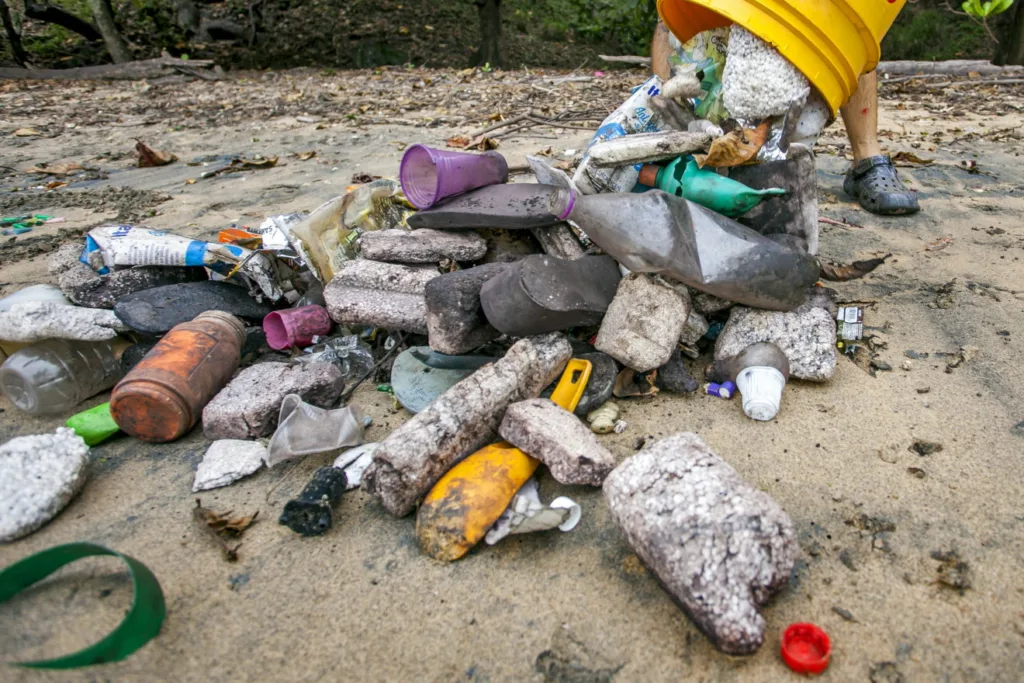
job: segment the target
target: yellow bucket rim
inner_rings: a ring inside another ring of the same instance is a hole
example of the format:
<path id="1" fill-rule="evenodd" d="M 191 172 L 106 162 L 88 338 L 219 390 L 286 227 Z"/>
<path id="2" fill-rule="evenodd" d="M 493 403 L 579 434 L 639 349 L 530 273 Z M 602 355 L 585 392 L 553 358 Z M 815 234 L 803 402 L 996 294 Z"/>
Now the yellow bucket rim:
<path id="1" fill-rule="evenodd" d="M 875 68 L 880 58 L 880 40 L 907 0 L 861 0 L 883 4 L 886 11 L 873 17 L 876 21 L 870 27 L 863 16 L 846 0 L 832 0 L 826 3 L 813 3 L 819 15 L 845 19 L 846 31 L 836 31 L 833 20 L 831 33 L 826 33 L 822 25 L 806 14 L 806 8 L 797 8 L 785 0 L 657 0 L 659 14 L 672 33 L 683 43 L 701 31 L 736 23 L 767 41 L 800 70 L 821 93 L 829 105 L 834 115 L 856 90 L 859 77 Z"/>

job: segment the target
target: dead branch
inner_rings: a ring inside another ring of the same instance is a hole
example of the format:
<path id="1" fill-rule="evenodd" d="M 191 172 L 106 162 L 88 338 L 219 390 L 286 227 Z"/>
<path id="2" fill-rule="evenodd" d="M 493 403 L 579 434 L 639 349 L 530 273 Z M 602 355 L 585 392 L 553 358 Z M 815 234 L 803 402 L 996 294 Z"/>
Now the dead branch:
<path id="1" fill-rule="evenodd" d="M 114 64 L 64 69 L 40 69 L 0 68 L 0 79 L 43 80 L 63 79 L 68 80 L 133 80 L 152 79 L 181 72 L 190 75 L 197 75 L 201 68 L 213 66 L 213 60 L 182 60 L 164 56 L 159 58 Z M 211 79 L 212 74 L 208 73 L 201 78 Z"/>
<path id="2" fill-rule="evenodd" d="M 993 85 L 1015 85 L 1024 84 L 1024 78 L 1013 78 L 1009 79 L 978 79 L 955 81 L 947 81 L 935 83 L 924 84 L 922 87 L 929 90 L 966 85 L 978 86 Z"/>
<path id="3" fill-rule="evenodd" d="M 1024 66 L 997 66 L 986 60 L 952 60 L 935 62 L 902 60 L 896 61 L 880 62 L 877 68 L 878 73 L 883 74 L 908 75 L 925 74 L 943 74 L 951 76 L 967 76 L 974 73 L 984 76 L 994 76 L 1015 74 L 1024 71 Z"/>
<path id="4" fill-rule="evenodd" d="M 79 34 L 90 41 L 100 41 L 102 37 L 97 28 L 87 21 L 54 5 L 27 2 L 25 6 L 25 16 L 32 19 L 57 25 Z"/>
<path id="5" fill-rule="evenodd" d="M 601 60 L 612 63 L 621 63 L 641 66 L 650 64 L 652 60 L 648 57 L 636 56 L 620 56 L 598 55 Z"/>
<path id="6" fill-rule="evenodd" d="M 467 135 L 471 138 L 476 138 L 496 130 L 513 125 L 528 118 L 530 114 L 523 114 L 491 124 L 485 127 L 472 132 Z"/>
<path id="7" fill-rule="evenodd" d="M 20 35 L 12 20 L 8 5 L 6 4 L 5 0 L 0 0 L 0 20 L 11 48 L 12 56 L 16 62 L 24 66 L 28 62 L 28 57 L 23 47 Z"/>

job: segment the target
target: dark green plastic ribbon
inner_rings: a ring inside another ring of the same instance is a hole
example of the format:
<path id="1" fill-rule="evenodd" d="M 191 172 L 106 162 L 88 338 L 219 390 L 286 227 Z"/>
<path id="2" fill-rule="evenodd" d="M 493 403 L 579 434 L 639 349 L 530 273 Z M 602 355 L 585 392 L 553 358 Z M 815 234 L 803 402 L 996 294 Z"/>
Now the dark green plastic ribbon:
<path id="1" fill-rule="evenodd" d="M 28 662 L 18 662 L 13 665 L 32 668 L 67 669 L 124 660 L 158 634 L 166 614 L 166 609 L 162 590 L 156 578 L 148 568 L 136 559 L 96 544 L 80 542 L 58 546 L 42 551 L 15 563 L 0 572 L 0 604 L 4 603 L 26 588 L 45 578 L 64 566 L 83 558 L 93 556 L 113 556 L 122 560 L 128 567 L 133 586 L 133 598 L 131 606 L 121 624 L 102 640 L 75 653 L 53 659 Z"/>

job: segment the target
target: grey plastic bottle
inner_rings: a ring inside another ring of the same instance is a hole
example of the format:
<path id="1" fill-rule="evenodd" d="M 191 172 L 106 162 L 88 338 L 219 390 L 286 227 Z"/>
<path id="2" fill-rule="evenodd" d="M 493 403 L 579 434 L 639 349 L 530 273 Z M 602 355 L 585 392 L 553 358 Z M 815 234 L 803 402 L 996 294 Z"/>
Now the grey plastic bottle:
<path id="1" fill-rule="evenodd" d="M 572 209 L 575 199 L 573 190 L 538 184 L 518 183 L 487 186 L 453 198 L 431 208 L 419 211 L 409 216 L 407 222 L 411 228 L 452 229 L 496 228 L 507 229 L 525 229 L 551 226 L 563 221 Z"/>
<path id="2" fill-rule="evenodd" d="M 805 289 L 817 281 L 820 269 L 817 260 L 804 251 L 767 238 L 739 223 L 682 198 L 656 189 L 640 194 L 616 193 L 578 196 L 569 216 L 595 243 L 630 271 L 661 274 L 713 295 L 752 307 L 774 310 L 792 310 L 805 301 Z"/>
<path id="3" fill-rule="evenodd" d="M 51 339 L 38 342 L 14 353 L 0 367 L 0 390 L 17 408 L 30 414 L 56 414 L 68 412 L 84 400 L 113 386 L 122 377 L 116 341 L 87 342 Z"/>
<path id="4" fill-rule="evenodd" d="M 772 367 L 780 371 L 788 382 L 790 375 L 790 366 L 788 358 L 785 354 L 776 344 L 768 342 L 759 342 L 749 346 L 739 353 L 733 356 L 715 361 L 708 373 L 708 379 L 714 382 L 735 381 L 740 372 L 746 368 L 756 366 Z"/>

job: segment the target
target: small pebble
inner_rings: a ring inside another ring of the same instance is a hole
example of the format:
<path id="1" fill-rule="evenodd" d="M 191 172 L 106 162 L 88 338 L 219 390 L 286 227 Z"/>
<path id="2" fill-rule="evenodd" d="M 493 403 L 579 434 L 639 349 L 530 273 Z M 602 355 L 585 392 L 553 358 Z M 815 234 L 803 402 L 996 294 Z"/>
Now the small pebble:
<path id="1" fill-rule="evenodd" d="M 833 606 L 831 610 L 845 620 L 851 622 L 855 622 L 857 621 L 853 614 L 849 611 L 839 606 Z"/>
<path id="2" fill-rule="evenodd" d="M 904 360 L 901 366 L 902 370 L 907 371 L 911 371 L 913 367 L 912 361 L 908 360 Z"/>
<path id="3" fill-rule="evenodd" d="M 940 443 L 921 440 L 915 440 L 915 442 L 907 449 L 921 456 L 928 456 L 943 450 L 943 445 Z"/>
<path id="4" fill-rule="evenodd" d="M 895 464 L 897 461 L 897 456 L 896 451 L 890 448 L 883 448 L 878 450 L 878 455 L 880 459 L 887 463 L 891 464 Z"/>

